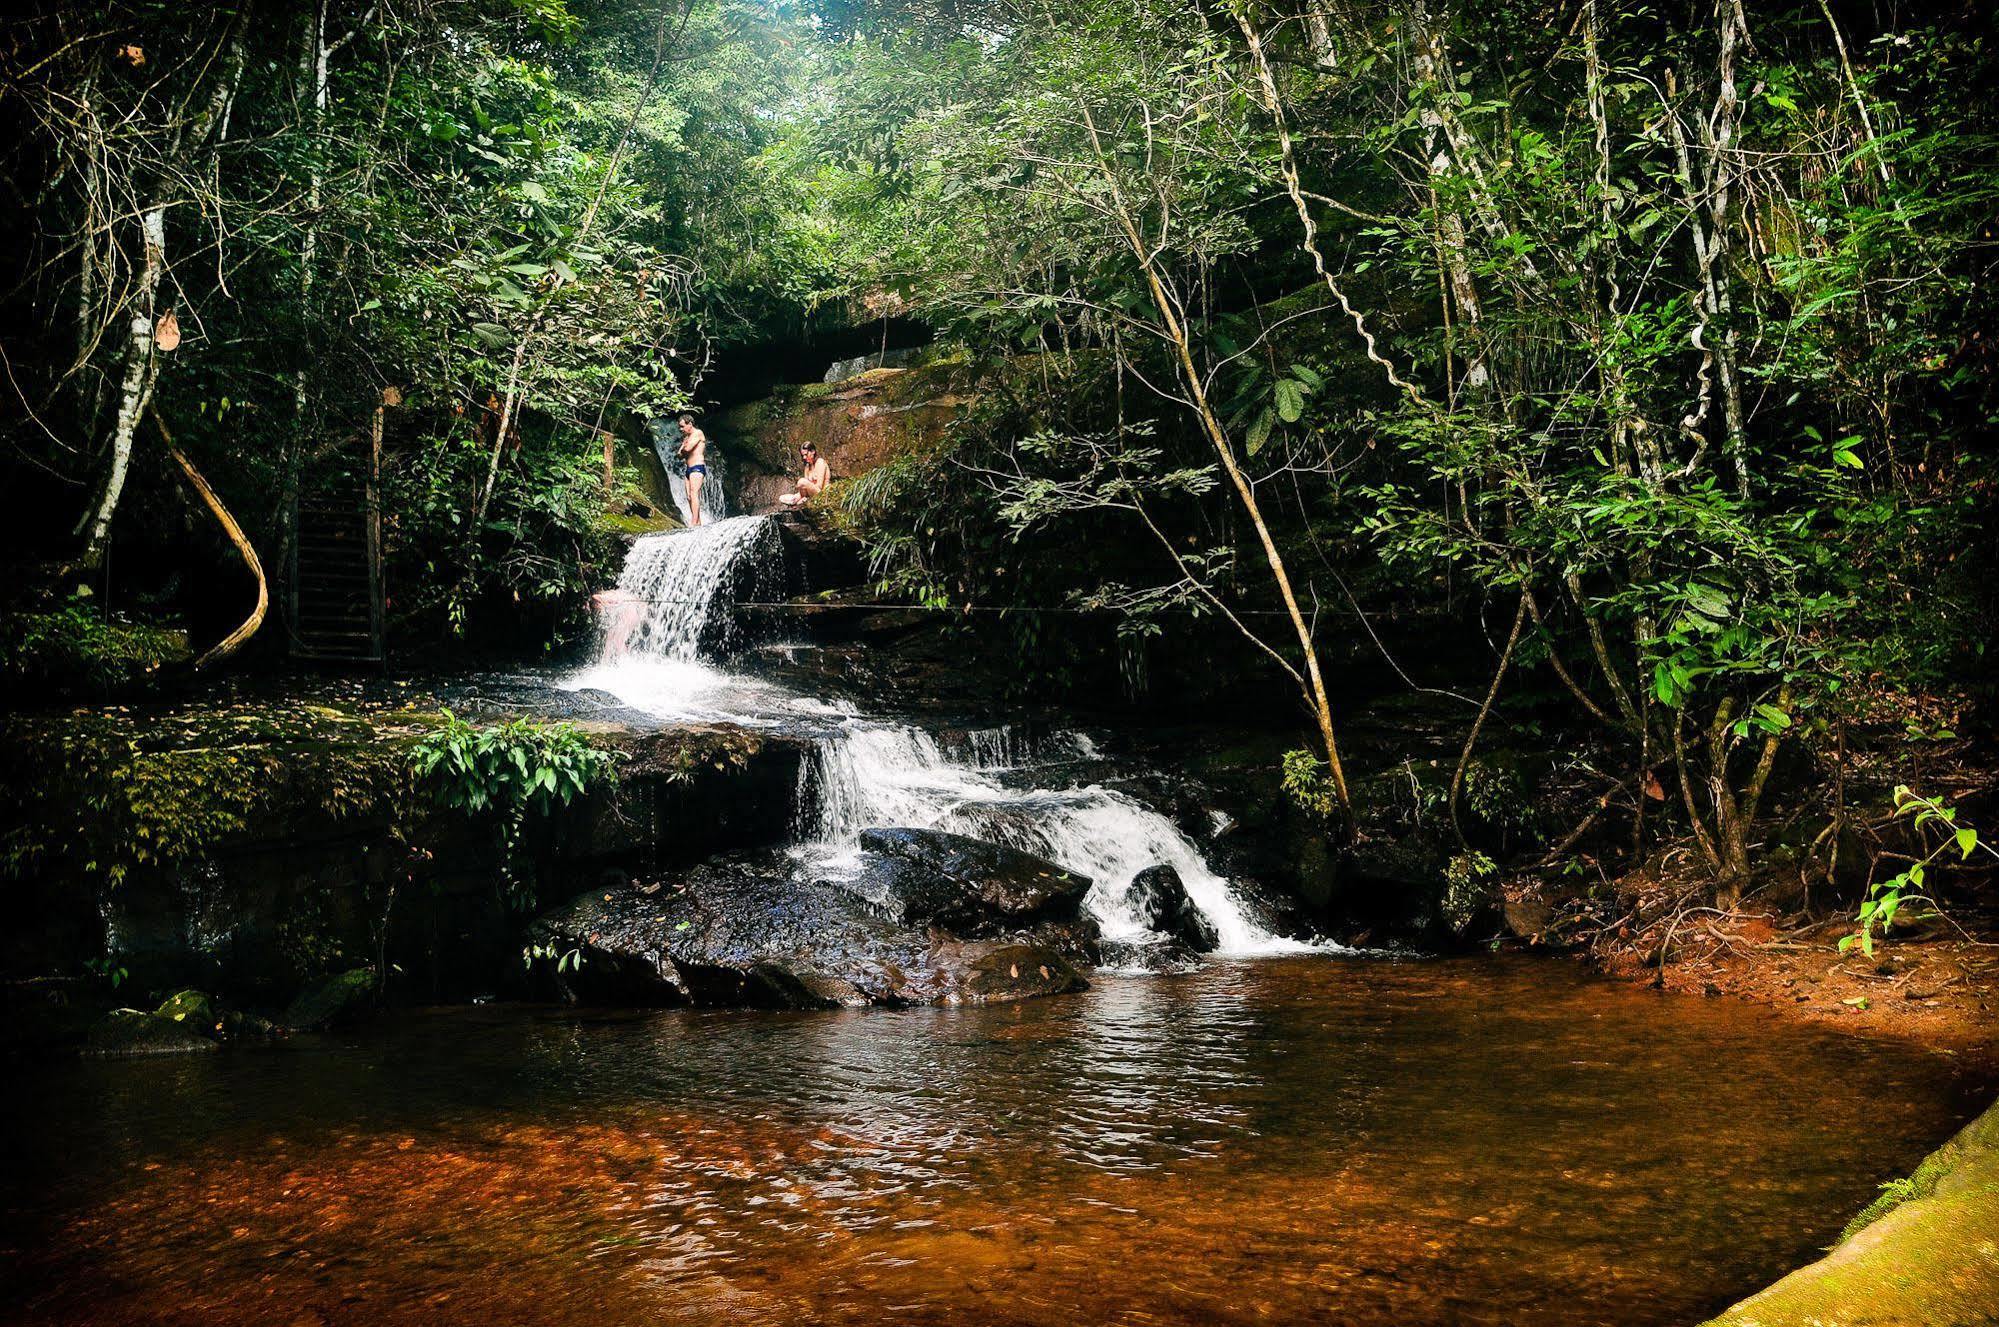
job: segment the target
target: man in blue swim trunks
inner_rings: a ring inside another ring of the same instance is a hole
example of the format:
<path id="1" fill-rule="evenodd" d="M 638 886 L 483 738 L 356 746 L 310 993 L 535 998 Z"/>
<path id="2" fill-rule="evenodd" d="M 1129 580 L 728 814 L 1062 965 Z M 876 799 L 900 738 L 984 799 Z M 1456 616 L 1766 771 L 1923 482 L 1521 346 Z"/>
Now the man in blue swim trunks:
<path id="1" fill-rule="evenodd" d="M 682 440 L 678 450 L 684 464 L 691 526 L 699 526 L 702 522 L 700 494 L 706 479 L 705 449 L 708 441 L 703 431 L 696 427 L 692 414 L 681 414 L 678 421 Z"/>

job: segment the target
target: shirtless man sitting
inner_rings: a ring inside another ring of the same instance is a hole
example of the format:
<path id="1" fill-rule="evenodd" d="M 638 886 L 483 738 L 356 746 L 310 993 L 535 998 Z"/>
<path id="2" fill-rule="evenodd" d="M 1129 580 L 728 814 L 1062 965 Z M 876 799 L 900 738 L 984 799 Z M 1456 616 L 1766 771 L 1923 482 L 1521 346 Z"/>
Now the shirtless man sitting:
<path id="1" fill-rule="evenodd" d="M 797 482 L 795 493 L 781 495 L 778 501 L 788 508 L 802 507 L 812 498 L 822 493 L 830 481 L 830 469 L 827 462 L 819 456 L 815 443 L 805 442 L 801 448 L 801 459 L 805 467 L 805 472 Z"/>
<path id="2" fill-rule="evenodd" d="M 708 473 L 705 461 L 705 449 L 708 441 L 704 432 L 696 426 L 692 415 L 683 414 L 677 419 L 682 439 L 678 451 L 684 462 L 685 475 L 691 526 L 702 525 L 700 494 Z"/>

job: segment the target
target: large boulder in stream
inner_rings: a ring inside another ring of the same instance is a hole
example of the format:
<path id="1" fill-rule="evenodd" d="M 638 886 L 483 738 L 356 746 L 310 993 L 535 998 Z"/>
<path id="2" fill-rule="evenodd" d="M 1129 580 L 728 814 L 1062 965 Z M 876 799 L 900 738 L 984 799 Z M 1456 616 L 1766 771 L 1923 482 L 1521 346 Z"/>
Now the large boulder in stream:
<path id="1" fill-rule="evenodd" d="M 217 1042 L 167 1015 L 131 1009 L 117 1009 L 110 1012 L 89 1028 L 83 1052 L 89 1056 L 119 1057 L 206 1052 L 216 1049 Z"/>
<path id="2" fill-rule="evenodd" d="M 897 921 L 914 926 L 937 926 L 962 936 L 990 935 L 1037 922 L 1074 920 L 1092 881 L 1050 861 L 1024 851 L 942 831 L 910 828 L 874 828 L 861 832 L 862 850 L 912 866 L 916 869 L 881 872 L 879 901 Z"/>
<path id="3" fill-rule="evenodd" d="M 1171 865 L 1161 864 L 1143 869 L 1132 880 L 1128 895 L 1131 905 L 1148 928 L 1161 933 L 1195 953 L 1210 953 L 1219 947 L 1219 937 L 1211 921 L 1192 901 L 1178 872 Z"/>
<path id="4" fill-rule="evenodd" d="M 378 984 L 374 969 L 363 967 L 321 977 L 311 982 L 295 997 L 282 1016 L 281 1025 L 295 1031 L 323 1031 L 361 1021 L 374 1011 Z"/>
<path id="5" fill-rule="evenodd" d="M 907 922 L 877 901 L 884 877 L 900 877 L 909 893 L 917 892 L 914 863 L 867 853 L 852 880 L 800 869 L 783 854 L 718 857 L 673 878 L 594 890 L 539 918 L 530 928 L 531 951 L 569 999 L 594 1004 L 732 1006 L 791 1008 L 998 1002 L 1079 989 L 1086 985 L 1075 965 L 1093 938 L 1078 921 L 1047 918 L 975 936 Z M 963 886 L 933 882 L 931 889 L 940 895 Z"/>

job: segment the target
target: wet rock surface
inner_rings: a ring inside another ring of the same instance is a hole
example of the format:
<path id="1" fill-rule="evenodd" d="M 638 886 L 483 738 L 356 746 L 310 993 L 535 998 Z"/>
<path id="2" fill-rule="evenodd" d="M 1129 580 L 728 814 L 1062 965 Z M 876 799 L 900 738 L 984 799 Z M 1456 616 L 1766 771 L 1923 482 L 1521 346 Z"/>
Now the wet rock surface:
<path id="1" fill-rule="evenodd" d="M 948 832 L 907 828 L 881 828 L 862 831 L 862 849 L 915 868 L 881 872 L 885 905 L 896 920 L 908 925 L 937 925 L 960 935 L 980 936 L 1039 921 L 1075 919 L 1092 881 L 1033 854 Z"/>
<path id="2" fill-rule="evenodd" d="M 131 1009 L 112 1010 L 88 1030 L 83 1053 L 93 1056 L 112 1057 L 194 1053 L 216 1050 L 216 1042 L 167 1015 Z"/>
<path id="3" fill-rule="evenodd" d="M 284 1027 L 299 1031 L 320 1031 L 361 1021 L 374 1011 L 378 984 L 373 969 L 357 968 L 320 978 L 308 984 L 285 1010 L 281 1020 Z"/>
<path id="4" fill-rule="evenodd" d="M 1883 1195 L 1849 1225 L 1825 1257 L 1796 1271 L 1713 1319 L 1709 1327 L 1818 1327 L 1823 1323 L 1850 1327 L 1892 1327 L 1920 1323 L 1930 1327 L 1983 1327 L 1999 1320 L 1999 1174 L 1999 1105 L 1994 1105 L 1926 1159 L 1909 1179 L 1885 1186 Z"/>
<path id="5" fill-rule="evenodd" d="M 1172 866 L 1162 864 L 1142 870 L 1133 879 L 1130 892 L 1132 905 L 1149 929 L 1156 931 L 1196 953 L 1212 953 L 1219 945 L 1219 938 L 1213 925 L 1192 901 L 1179 874 Z"/>
<path id="6" fill-rule="evenodd" d="M 719 857 L 669 879 L 611 886 L 589 892 L 538 919 L 529 929 L 533 951 L 565 997 L 583 1003 L 803 1008 L 996 1002 L 1081 989 L 1085 984 L 1075 964 L 1094 937 L 1080 921 L 1007 919 L 954 912 L 975 935 L 902 920 L 886 902 L 897 897 L 963 898 L 963 880 L 916 879 L 923 869 L 907 859 L 866 854 L 853 880 L 827 878 L 775 854 Z"/>

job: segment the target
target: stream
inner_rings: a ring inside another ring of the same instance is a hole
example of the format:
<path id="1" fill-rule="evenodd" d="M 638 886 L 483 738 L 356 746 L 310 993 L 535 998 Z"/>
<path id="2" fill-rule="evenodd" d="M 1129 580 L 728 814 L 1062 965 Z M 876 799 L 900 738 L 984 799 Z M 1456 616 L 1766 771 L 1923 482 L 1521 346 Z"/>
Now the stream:
<path id="1" fill-rule="evenodd" d="M 1691 1323 L 1815 1255 L 1851 1213 L 1979 1107 L 1975 1087 L 1947 1056 L 1805 1028 L 1734 1002 L 1677 999 L 1598 980 L 1547 959 L 1391 961 L 1309 955 L 1212 962 L 1184 977 L 1098 975 L 1084 994 L 1002 1006 L 788 1014 L 677 1010 L 611 1014 L 499 1006 L 416 1012 L 356 1034 L 296 1039 L 270 1051 L 57 1066 L 14 1086 L 19 1123 L 5 1133 L 3 1274 L 17 1320 L 42 1323 L 991 1324 L 1322 1322 L 1387 1327 L 1474 1323 L 1527 1327 Z"/>
<path id="2" fill-rule="evenodd" d="M 938 827 L 1035 851 L 1093 879 L 1085 905 L 1107 939 L 1146 939 L 1126 889 L 1142 867 L 1172 864 L 1222 946 L 1179 976 L 1097 970 L 1086 992 L 1019 1003 L 797 1013 L 688 1009 L 613 1011 L 498 1005 L 407 1011 L 375 1027 L 205 1055 L 56 1063 L 13 1084 L 16 1125 L 0 1133 L 0 1319 L 50 1324 L 879 1324 L 1334 1324 L 1642 1327 L 1698 1320 L 1816 1255 L 1850 1215 L 1978 1110 L 1986 1083 L 1947 1054 L 1809 1028 L 1741 1003 L 1668 998 L 1542 958 L 1390 959 L 1272 935 L 1172 819 L 1122 790 L 1058 774 L 1101 766 L 1087 734 L 1058 732 L 1030 744 L 1005 727 L 945 733 L 810 696 L 724 662 L 741 652 L 732 605 L 772 592 L 775 527 L 762 517 L 640 540 L 605 611 L 605 654 L 561 685 L 608 695 L 664 724 L 727 722 L 811 737 L 789 852 L 802 870 L 837 873 L 869 826 Z"/>

